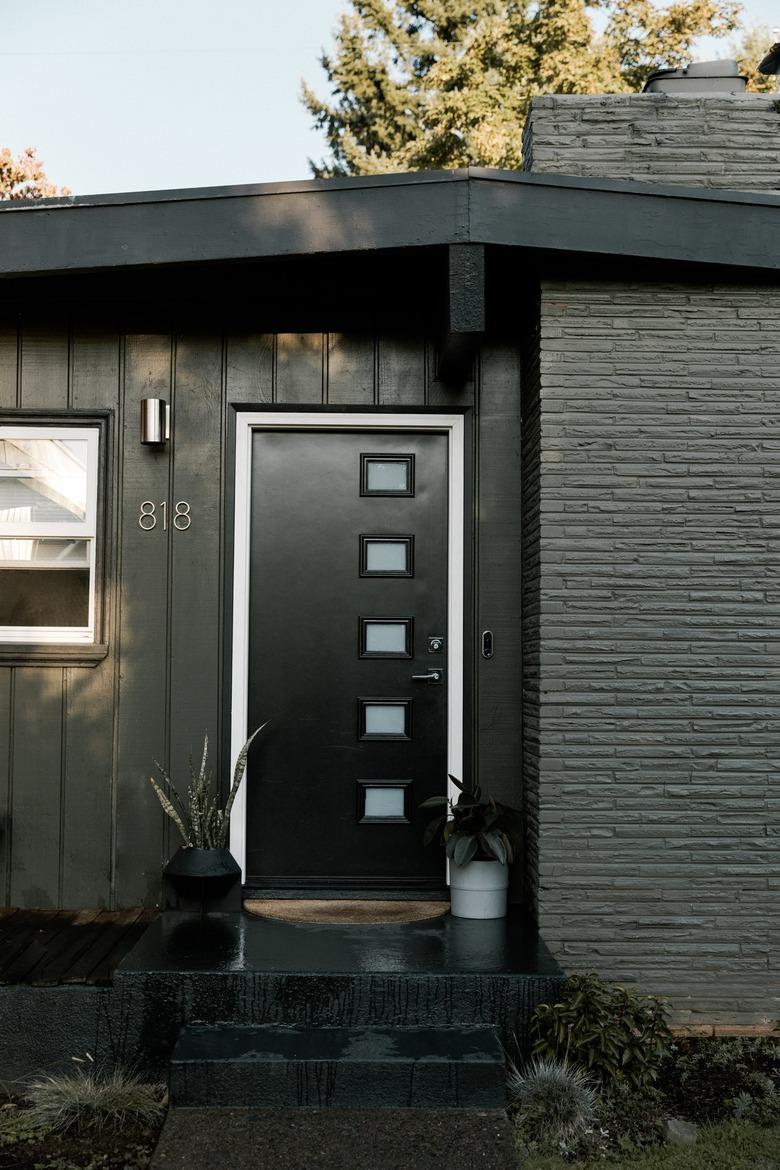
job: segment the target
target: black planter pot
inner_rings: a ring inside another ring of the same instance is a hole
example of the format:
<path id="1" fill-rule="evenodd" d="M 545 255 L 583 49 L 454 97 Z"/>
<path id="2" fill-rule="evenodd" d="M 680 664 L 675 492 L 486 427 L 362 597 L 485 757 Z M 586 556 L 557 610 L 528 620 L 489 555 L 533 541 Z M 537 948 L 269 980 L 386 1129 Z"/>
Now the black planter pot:
<path id="1" fill-rule="evenodd" d="M 200 913 L 237 911 L 241 909 L 240 867 L 227 848 L 202 848 L 181 846 L 163 870 L 164 908 Z"/>

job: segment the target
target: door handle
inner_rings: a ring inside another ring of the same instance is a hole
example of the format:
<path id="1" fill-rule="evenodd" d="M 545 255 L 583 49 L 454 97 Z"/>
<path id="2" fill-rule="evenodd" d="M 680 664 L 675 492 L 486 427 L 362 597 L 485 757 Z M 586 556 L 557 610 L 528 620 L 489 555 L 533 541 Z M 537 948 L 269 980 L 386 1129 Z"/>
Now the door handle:
<path id="1" fill-rule="evenodd" d="M 443 676 L 443 670 L 432 670 L 423 674 L 415 674 L 411 675 L 412 681 L 439 684 L 442 682 Z"/>

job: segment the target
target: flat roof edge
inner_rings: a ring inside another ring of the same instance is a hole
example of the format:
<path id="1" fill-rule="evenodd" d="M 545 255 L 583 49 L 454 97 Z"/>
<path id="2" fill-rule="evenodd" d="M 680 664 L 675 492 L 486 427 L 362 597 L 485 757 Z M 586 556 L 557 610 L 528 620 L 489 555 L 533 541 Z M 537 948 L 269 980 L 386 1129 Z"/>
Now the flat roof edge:
<path id="1" fill-rule="evenodd" d="M 436 171 L 401 172 L 378 175 L 323 179 L 294 180 L 268 183 L 76 195 L 42 199 L 0 200 L 0 214 L 94 207 L 236 199 L 292 196 L 301 194 L 380 189 L 453 183 L 490 183 L 589 191 L 600 191 L 720 203 L 732 203 L 780 207 L 780 192 L 729 190 L 650 181 L 624 180 L 477 167 Z"/>
<path id="2" fill-rule="evenodd" d="M 419 172 L 401 172 L 375 176 L 356 176 L 340 178 L 279 181 L 265 183 L 229 185 L 62 196 L 43 199 L 10 200 L 0 201 L 0 212 L 47 210 L 62 208 L 73 209 L 82 207 L 220 200 L 235 198 L 278 196 L 336 191 L 459 182 L 467 180 L 470 174 L 465 168 L 441 171 Z"/>
<path id="3" fill-rule="evenodd" d="M 471 168 L 467 171 L 424 172 L 353 179 L 303 181 L 291 184 L 117 196 L 113 200 L 37 202 L 7 206 L 0 218 L 0 277 L 132 269 L 183 263 L 211 263 L 478 244 L 574 254 L 609 255 L 776 271 L 780 269 L 780 248 L 776 243 L 780 194 L 724 191 L 656 184 Z M 90 208 L 90 216 L 75 214 Z"/>

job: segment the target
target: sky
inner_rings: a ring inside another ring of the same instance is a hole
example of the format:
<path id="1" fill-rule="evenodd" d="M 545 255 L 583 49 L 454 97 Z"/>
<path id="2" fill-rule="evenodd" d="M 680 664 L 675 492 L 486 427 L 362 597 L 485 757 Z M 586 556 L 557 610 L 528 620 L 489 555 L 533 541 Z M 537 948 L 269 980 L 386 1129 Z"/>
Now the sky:
<path id="1" fill-rule="evenodd" d="M 0 144 L 15 151 L 34 145 L 51 180 L 80 194 L 264 182 L 311 177 L 307 160 L 325 154 L 323 141 L 299 100 L 301 78 L 325 94 L 324 74 L 318 63 L 320 52 L 332 44 L 332 32 L 348 0 L 0 0 Z M 746 0 L 745 24 L 780 25 L 780 10 L 772 0 Z M 728 55 L 723 41 L 708 56 Z"/>

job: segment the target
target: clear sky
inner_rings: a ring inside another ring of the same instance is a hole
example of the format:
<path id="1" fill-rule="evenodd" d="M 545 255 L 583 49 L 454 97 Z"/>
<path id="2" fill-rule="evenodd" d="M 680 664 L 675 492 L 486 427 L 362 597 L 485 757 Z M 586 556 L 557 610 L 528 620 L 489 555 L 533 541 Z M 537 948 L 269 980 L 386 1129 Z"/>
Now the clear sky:
<path id="1" fill-rule="evenodd" d="M 259 182 L 309 177 L 307 158 L 322 156 L 323 144 L 298 98 L 301 77 L 324 92 L 323 77 L 317 58 L 327 44 L 346 0 L 0 0 L 0 94 L 2 117 L 0 144 L 15 150 L 35 145 L 52 181 L 69 186 L 76 194 Z M 746 24 L 780 25 L 780 8 L 769 0 L 750 0 L 745 4 Z M 727 55 L 725 41 L 710 55 Z"/>

